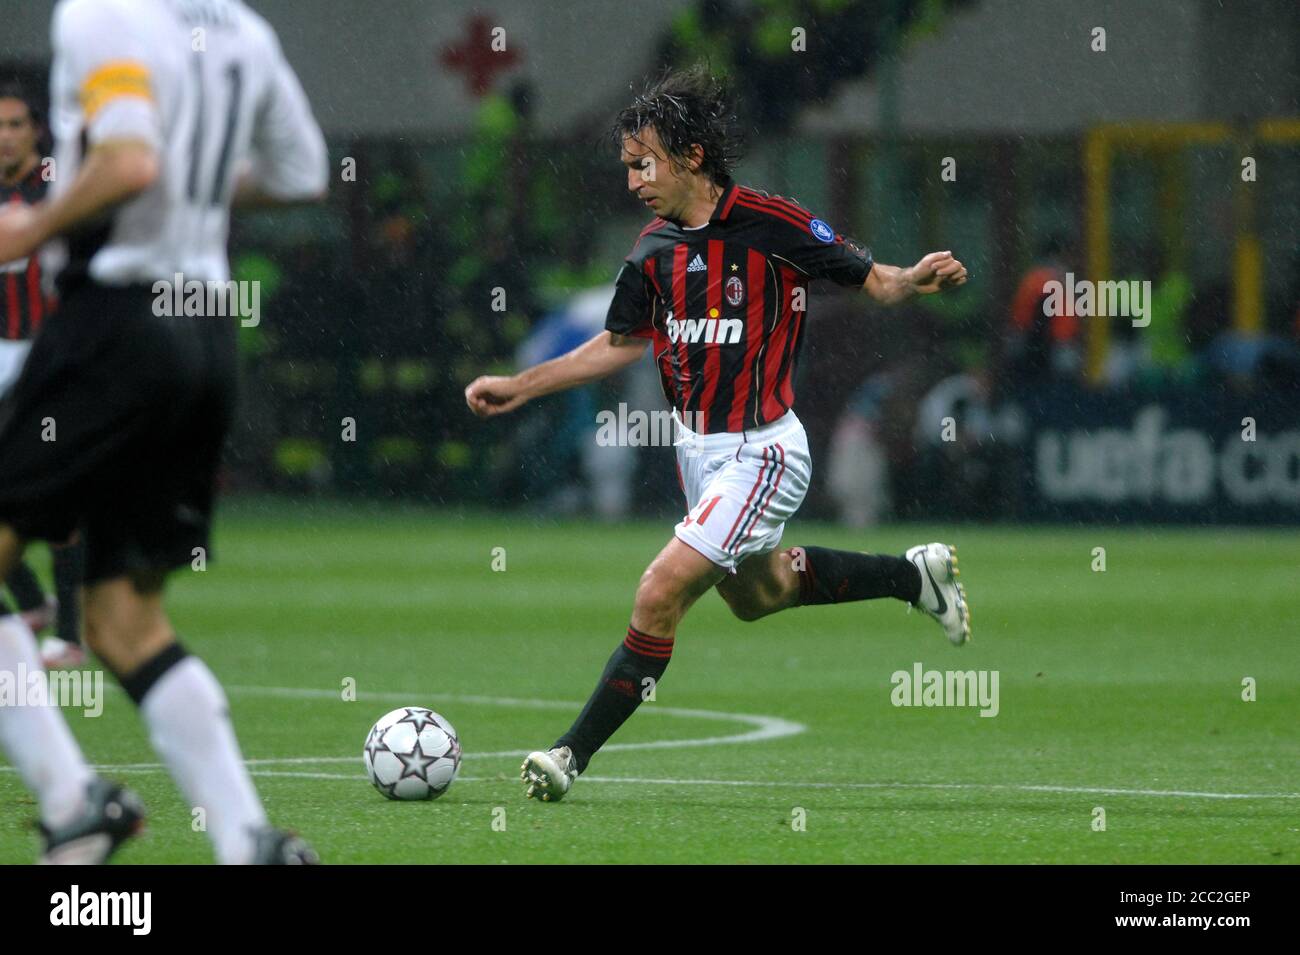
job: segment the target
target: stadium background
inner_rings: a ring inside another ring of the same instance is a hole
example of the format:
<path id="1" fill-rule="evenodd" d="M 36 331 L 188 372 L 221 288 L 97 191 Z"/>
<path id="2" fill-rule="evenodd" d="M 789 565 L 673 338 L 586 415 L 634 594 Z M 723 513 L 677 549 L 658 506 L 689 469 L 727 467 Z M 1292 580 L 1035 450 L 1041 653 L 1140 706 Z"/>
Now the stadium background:
<path id="1" fill-rule="evenodd" d="M 236 278 L 261 280 L 263 322 L 244 331 L 245 399 L 227 470 L 228 491 L 396 499 L 571 513 L 670 515 L 681 509 L 668 457 L 659 448 L 594 450 L 597 410 L 664 406 L 645 373 L 537 403 L 521 416 L 484 426 L 466 413 L 460 391 L 478 373 L 507 370 L 586 330 L 574 297 L 608 285 L 642 220 L 602 131 L 633 85 L 662 65 L 707 61 L 734 79 L 751 144 L 738 179 L 797 199 L 896 264 L 935 248 L 953 248 L 976 276 L 967 289 L 889 314 L 832 289 L 815 290 L 798 398 L 825 479 L 814 483 L 804 514 L 859 524 L 908 517 L 1300 521 L 1300 253 L 1294 226 L 1300 216 L 1300 9 L 1285 0 L 1238 5 L 1182 0 L 1086 4 L 997 0 L 770 0 L 750 3 L 682 0 L 635 8 L 575 1 L 539 18 L 532 3 L 446 4 L 391 0 L 369 7 L 319 0 L 305 19 L 300 4 L 268 0 L 257 5 L 276 27 L 326 130 L 339 182 L 324 208 L 240 216 L 232 241 Z M 1140 330 L 1125 319 L 1083 319 L 1065 331 L 1043 320 L 1033 290 L 1061 270 L 1088 278 L 1150 280 L 1155 321 Z M 6 4 L 3 72 L 27 76 L 43 90 L 49 2 Z M 1258 445 L 1239 447 L 1245 416 L 1256 420 Z M 344 417 L 357 421 L 356 441 L 340 441 Z M 791 50 L 793 25 L 805 29 L 804 50 Z M 1256 162 L 1254 181 L 1243 181 L 1243 157 Z M 494 28 L 504 29 L 505 50 L 491 50 Z"/>
<path id="2" fill-rule="evenodd" d="M 329 862 L 1295 862 L 1300 664 L 1293 597 L 1300 558 L 1300 403 L 1296 369 L 1300 199 L 1300 8 L 1292 2 L 997 0 L 666 0 L 657 4 L 253 0 L 275 26 L 330 141 L 336 177 L 323 207 L 238 215 L 231 247 L 237 277 L 262 282 L 262 323 L 243 331 L 243 410 L 230 446 L 211 564 L 172 576 L 168 603 L 179 634 L 221 677 L 250 770 L 273 818 L 301 831 Z M 635 581 L 682 511 L 668 449 L 599 447 L 597 411 L 658 406 L 650 368 L 483 423 L 466 411 L 461 390 L 474 376 L 546 355 L 594 331 L 620 259 L 645 221 L 603 131 L 646 74 L 704 58 L 735 79 L 751 141 L 739 181 L 796 198 L 895 265 L 951 247 L 974 273 L 964 289 L 891 312 L 834 289 L 815 289 L 797 394 L 816 462 L 811 494 L 785 540 L 894 554 L 926 539 L 958 542 L 974 609 L 974 642 L 955 652 L 928 620 L 890 601 L 797 610 L 745 625 L 709 596 L 690 612 L 656 703 L 641 707 L 559 807 L 522 799 L 519 756 L 564 729 L 626 623 Z M 156 758 L 130 703 L 108 680 L 103 719 L 64 709 L 89 759 L 141 792 L 151 829 L 121 862 L 209 862 L 212 851 Z M 454 789 L 434 804 L 387 804 L 360 774 L 362 740 L 383 711 L 412 703 L 436 707 L 459 730 L 466 757 Z M 1046 323 L 1039 307 L 1044 276 L 1150 280 L 1157 299 L 1147 328 L 1125 319 Z M 998 718 L 963 707 L 898 707 L 890 676 L 922 666 L 1001 674 Z M 0 0 L 0 70 L 44 85 L 50 0 Z M 33 803 L 9 766 L 0 766 L 0 864 L 34 858 Z M 506 52 L 486 50 L 494 27 L 505 29 Z M 806 52 L 791 50 L 793 27 L 806 29 Z"/>

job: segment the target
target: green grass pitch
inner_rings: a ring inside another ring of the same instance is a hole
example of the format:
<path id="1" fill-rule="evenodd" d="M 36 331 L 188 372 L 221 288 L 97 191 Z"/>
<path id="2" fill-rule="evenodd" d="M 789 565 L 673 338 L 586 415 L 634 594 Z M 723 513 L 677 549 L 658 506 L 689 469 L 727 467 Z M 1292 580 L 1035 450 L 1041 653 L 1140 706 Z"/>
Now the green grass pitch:
<path id="1" fill-rule="evenodd" d="M 1076 528 L 892 527 L 865 533 L 795 521 L 785 541 L 891 552 L 934 538 L 956 542 L 973 609 L 974 643 L 954 650 L 931 621 L 893 601 L 798 609 L 749 625 L 731 618 L 720 599 L 710 594 L 687 617 L 656 702 L 644 704 L 559 805 L 526 801 L 517 775 L 522 752 L 547 746 L 570 722 L 626 626 L 638 574 L 671 533 L 670 522 L 609 525 L 425 511 L 243 501 L 219 515 L 215 560 L 206 571 L 176 574 L 169 602 L 179 633 L 226 684 L 243 749 L 274 822 L 300 830 L 330 863 L 727 862 L 1295 863 L 1300 857 L 1300 650 L 1295 603 L 1300 537 L 1291 531 Z M 210 847 L 152 752 L 127 698 L 113 690 L 98 720 L 71 711 L 70 721 L 89 758 L 138 790 L 151 811 L 148 832 L 119 855 L 122 863 L 210 861 Z M 459 780 L 435 803 L 391 803 L 362 776 L 361 747 L 373 720 L 403 702 L 431 706 L 456 724 L 466 755 Z M 972 708 L 894 707 L 890 674 L 919 662 L 926 668 L 998 671 L 1000 713 L 988 719 Z M 0 761 L 0 863 L 33 860 L 35 806 L 12 770 Z M 1257 682 L 1257 701 L 1241 699 L 1246 676 Z M 1095 547 L 1105 547 L 1106 571 L 1092 570 Z M 348 678 L 356 680 L 357 701 L 341 699 Z M 491 569 L 497 547 L 504 548 L 506 570 Z"/>

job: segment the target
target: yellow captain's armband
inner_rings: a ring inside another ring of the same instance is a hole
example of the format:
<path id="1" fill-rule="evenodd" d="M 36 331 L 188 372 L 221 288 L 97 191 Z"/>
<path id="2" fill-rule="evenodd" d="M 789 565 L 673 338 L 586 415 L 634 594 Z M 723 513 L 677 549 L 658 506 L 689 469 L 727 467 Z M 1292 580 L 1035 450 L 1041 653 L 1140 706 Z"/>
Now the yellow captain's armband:
<path id="1" fill-rule="evenodd" d="M 123 96 L 139 97 L 153 102 L 149 69 L 139 61 L 115 61 L 103 65 L 88 76 L 81 86 L 80 99 L 83 112 L 88 122 L 109 102 Z"/>

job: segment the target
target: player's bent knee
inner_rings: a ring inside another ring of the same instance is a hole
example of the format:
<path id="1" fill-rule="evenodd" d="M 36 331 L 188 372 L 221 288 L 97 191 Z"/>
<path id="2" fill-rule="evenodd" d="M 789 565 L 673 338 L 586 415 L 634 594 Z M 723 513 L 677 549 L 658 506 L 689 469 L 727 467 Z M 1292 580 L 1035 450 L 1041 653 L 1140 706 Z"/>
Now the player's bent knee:
<path id="1" fill-rule="evenodd" d="M 119 659 L 123 653 L 130 650 L 136 641 L 137 635 L 131 632 L 117 622 L 92 613 L 88 609 L 84 625 L 84 638 L 87 648 L 102 660 L 110 664 Z"/>
<path id="2" fill-rule="evenodd" d="M 734 616 L 744 622 L 753 622 L 767 615 L 767 609 L 758 605 L 749 593 L 741 593 L 723 585 L 718 586 L 718 592 Z"/>
<path id="3" fill-rule="evenodd" d="M 652 567 L 643 574 L 637 590 L 634 609 L 638 618 L 642 620 L 651 620 L 675 623 L 680 614 L 683 601 L 683 595 L 676 581 L 669 575 Z"/>
<path id="4" fill-rule="evenodd" d="M 171 626 L 162 608 L 160 592 L 165 572 L 142 572 L 128 574 L 118 578 L 96 583 L 86 589 L 84 603 L 84 623 L 87 645 L 101 658 L 118 659 L 162 645 L 171 638 Z"/>
<path id="5" fill-rule="evenodd" d="M 768 608 L 762 607 L 746 602 L 739 602 L 733 603 L 729 602 L 728 604 L 734 616 L 743 622 L 754 622 L 770 614 Z"/>
<path id="6" fill-rule="evenodd" d="M 638 619 L 659 621 L 674 619 L 676 603 L 668 590 L 656 582 L 644 582 L 638 588 L 634 604 L 634 613 Z"/>

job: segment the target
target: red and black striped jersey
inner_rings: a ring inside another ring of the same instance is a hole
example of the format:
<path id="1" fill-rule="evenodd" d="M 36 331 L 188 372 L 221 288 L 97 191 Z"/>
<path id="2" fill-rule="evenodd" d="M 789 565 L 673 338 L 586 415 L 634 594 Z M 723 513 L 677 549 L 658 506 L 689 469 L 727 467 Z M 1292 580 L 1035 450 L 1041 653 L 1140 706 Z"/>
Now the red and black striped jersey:
<path id="1" fill-rule="evenodd" d="M 0 340 L 24 340 L 32 338 L 51 306 L 42 287 L 41 270 L 38 254 L 26 258 L 0 264 Z M 0 182 L 0 202 L 33 204 L 44 198 L 48 184 L 42 176 L 42 164 L 38 163 L 26 177 L 12 186 Z"/>
<path id="2" fill-rule="evenodd" d="M 605 327 L 613 333 L 650 338 L 666 396 L 692 430 L 702 433 L 739 432 L 775 421 L 793 406 L 795 371 L 801 347 L 809 280 L 818 278 L 860 288 L 874 264 L 869 252 L 793 201 L 728 182 L 708 223 L 690 230 L 658 217 L 643 230 L 619 273 Z"/>

